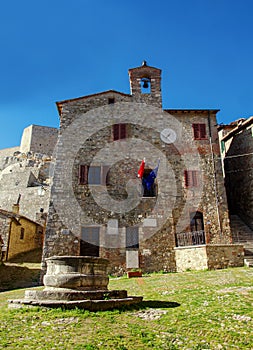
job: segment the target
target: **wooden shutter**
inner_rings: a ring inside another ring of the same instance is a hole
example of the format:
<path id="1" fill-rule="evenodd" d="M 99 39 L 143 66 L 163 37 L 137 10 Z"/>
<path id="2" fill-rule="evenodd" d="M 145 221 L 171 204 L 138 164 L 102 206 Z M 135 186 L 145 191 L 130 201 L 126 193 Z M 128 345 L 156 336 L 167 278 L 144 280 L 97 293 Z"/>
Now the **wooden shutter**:
<path id="1" fill-rule="evenodd" d="M 189 182 L 190 184 L 189 179 L 190 181 L 189 177 L 189 173 L 186 169 L 184 172 L 185 187 L 189 187 Z"/>
<path id="2" fill-rule="evenodd" d="M 89 166 L 87 165 L 80 165 L 79 168 L 79 184 L 84 185 L 86 185 L 88 182 L 88 172 Z"/>
<path id="3" fill-rule="evenodd" d="M 114 142 L 115 140 L 119 140 L 120 134 L 120 124 L 114 124 L 113 127 L 113 138 Z"/>
<path id="4" fill-rule="evenodd" d="M 125 139 L 126 137 L 126 124 L 120 124 L 120 139 Z"/>
<path id="5" fill-rule="evenodd" d="M 125 139 L 126 137 L 126 128 L 127 124 L 114 124 L 113 127 L 113 140 L 115 141 L 121 139 Z"/>
<path id="6" fill-rule="evenodd" d="M 196 187 L 198 184 L 198 180 L 197 171 L 193 170 L 192 172 L 191 170 L 191 177 L 192 187 Z"/>
<path id="7" fill-rule="evenodd" d="M 206 134 L 206 124 L 202 123 L 195 123 L 197 124 L 192 124 L 194 136 L 194 139 L 198 140 L 202 139 L 206 139 L 207 135 Z"/>
<path id="8" fill-rule="evenodd" d="M 185 170 L 184 172 L 185 186 L 186 187 L 197 187 L 198 185 L 198 172 L 195 170 L 188 170 L 190 171 Z"/>
<path id="9" fill-rule="evenodd" d="M 206 139 L 206 124 L 199 124 L 199 127 L 200 139 Z"/>

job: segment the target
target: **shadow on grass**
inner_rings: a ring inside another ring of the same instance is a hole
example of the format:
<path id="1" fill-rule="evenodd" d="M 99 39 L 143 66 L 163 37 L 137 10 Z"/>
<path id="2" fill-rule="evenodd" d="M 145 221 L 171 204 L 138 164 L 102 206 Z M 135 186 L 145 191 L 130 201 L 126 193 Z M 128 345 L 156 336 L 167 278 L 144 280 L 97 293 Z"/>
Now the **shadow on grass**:
<path id="1" fill-rule="evenodd" d="M 148 301 L 143 301 L 140 303 L 140 307 L 143 308 L 174 308 L 180 306 L 180 304 L 176 302 L 165 301 L 153 300 L 146 300 Z"/>
<path id="2" fill-rule="evenodd" d="M 175 302 L 168 301 L 152 300 L 146 300 L 148 301 L 143 301 L 137 304 L 130 305 L 126 306 L 122 306 L 120 309 L 125 311 L 132 310 L 142 310 L 150 308 L 155 309 L 159 309 L 164 308 L 162 309 L 179 307 L 180 305 L 179 303 Z"/>
<path id="3" fill-rule="evenodd" d="M 0 266 L 0 292 L 8 291 L 13 289 L 33 287 L 39 285 L 40 275 L 40 269 L 30 269 L 26 267 L 14 265 L 12 266 L 6 265 L 5 264 Z"/>

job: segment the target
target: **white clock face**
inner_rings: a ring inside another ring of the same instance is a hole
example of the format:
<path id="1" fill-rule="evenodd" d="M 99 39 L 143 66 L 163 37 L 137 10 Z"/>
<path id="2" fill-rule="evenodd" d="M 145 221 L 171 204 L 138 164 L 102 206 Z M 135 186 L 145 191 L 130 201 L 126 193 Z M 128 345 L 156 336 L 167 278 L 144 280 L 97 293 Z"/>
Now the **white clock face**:
<path id="1" fill-rule="evenodd" d="M 168 144 L 173 143 L 175 142 L 177 137 L 176 133 L 173 129 L 167 128 L 163 130 L 162 130 L 160 134 L 160 137 L 162 141 Z"/>

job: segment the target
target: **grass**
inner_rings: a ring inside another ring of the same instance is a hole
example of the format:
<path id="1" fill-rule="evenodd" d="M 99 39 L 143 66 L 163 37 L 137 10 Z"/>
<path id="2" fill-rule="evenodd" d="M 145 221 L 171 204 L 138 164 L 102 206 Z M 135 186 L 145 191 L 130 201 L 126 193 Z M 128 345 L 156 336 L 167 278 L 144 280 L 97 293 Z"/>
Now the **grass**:
<path id="1" fill-rule="evenodd" d="M 24 297 L 24 290 L 20 289 L 0 293 L 0 349 L 22 349 L 79 350 L 84 349 L 88 350 L 107 349 L 113 350 L 164 349 L 253 349 L 253 269 L 244 267 L 225 270 L 163 274 L 153 274 L 134 279 L 120 278 L 110 278 L 109 289 L 127 289 L 129 295 L 144 295 L 144 301 L 138 307 L 102 312 L 90 312 L 76 309 L 67 311 L 59 309 L 8 309 L 6 300 Z"/>

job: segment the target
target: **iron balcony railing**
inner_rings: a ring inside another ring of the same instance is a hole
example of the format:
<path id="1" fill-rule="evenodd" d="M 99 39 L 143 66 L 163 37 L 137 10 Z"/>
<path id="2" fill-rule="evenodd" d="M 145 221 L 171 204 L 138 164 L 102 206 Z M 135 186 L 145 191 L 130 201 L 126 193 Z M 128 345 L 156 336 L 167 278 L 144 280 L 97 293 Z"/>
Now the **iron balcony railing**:
<path id="1" fill-rule="evenodd" d="M 181 246 L 203 245 L 205 244 L 205 234 L 204 230 L 200 230 L 200 231 L 187 232 L 179 233 L 176 234 L 176 244 L 178 247 Z"/>

